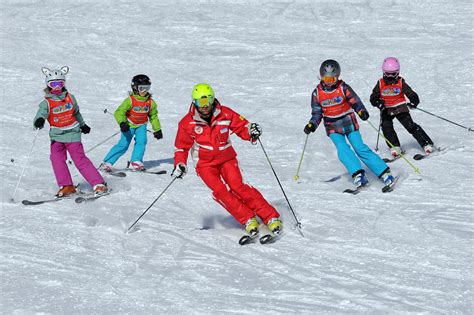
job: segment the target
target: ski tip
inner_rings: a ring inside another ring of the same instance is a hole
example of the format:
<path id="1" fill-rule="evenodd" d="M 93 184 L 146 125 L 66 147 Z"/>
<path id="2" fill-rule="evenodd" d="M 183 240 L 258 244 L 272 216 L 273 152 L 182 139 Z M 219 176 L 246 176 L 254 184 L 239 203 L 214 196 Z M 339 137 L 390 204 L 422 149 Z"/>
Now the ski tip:
<path id="1" fill-rule="evenodd" d="M 336 181 L 340 179 L 341 177 L 342 179 L 342 175 L 338 175 L 334 177 L 327 180 L 324 180 L 324 182 L 328 183 Z"/>
<path id="2" fill-rule="evenodd" d="M 382 192 L 385 193 L 394 191 L 393 190 L 393 188 L 392 187 L 394 186 L 386 186 L 382 188 Z"/>
<path id="3" fill-rule="evenodd" d="M 117 177 L 125 177 L 128 175 L 124 172 L 118 171 L 104 171 L 105 174 Z"/>
<path id="4" fill-rule="evenodd" d="M 361 192 L 359 191 L 361 190 L 355 189 L 347 189 L 343 191 L 343 193 L 347 193 L 351 194 L 356 195 Z"/>
<path id="5" fill-rule="evenodd" d="M 250 237 L 251 236 L 245 235 L 243 236 L 239 239 L 239 245 L 245 245 L 249 243 Z"/>
<path id="6" fill-rule="evenodd" d="M 86 201 L 86 199 L 82 197 L 77 197 L 75 200 L 76 203 L 81 203 L 85 201 Z"/>
<path id="7" fill-rule="evenodd" d="M 415 154 L 413 157 L 414 160 L 420 160 L 426 157 L 426 155 L 420 154 Z"/>
<path id="8" fill-rule="evenodd" d="M 274 243 L 277 239 L 279 236 L 280 235 L 275 235 L 267 234 L 263 236 L 259 239 L 260 244 L 264 245 Z"/>
<path id="9" fill-rule="evenodd" d="M 239 240 L 239 245 L 246 245 L 252 243 L 256 240 L 258 234 L 254 236 L 256 237 L 249 236 L 251 235 L 246 235 L 242 236 Z"/>

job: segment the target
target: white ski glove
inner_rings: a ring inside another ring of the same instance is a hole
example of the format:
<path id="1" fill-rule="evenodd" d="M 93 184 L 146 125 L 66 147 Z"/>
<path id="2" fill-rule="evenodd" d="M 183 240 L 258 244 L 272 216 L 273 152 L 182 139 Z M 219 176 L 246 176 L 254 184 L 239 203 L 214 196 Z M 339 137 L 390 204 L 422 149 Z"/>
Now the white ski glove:
<path id="1" fill-rule="evenodd" d="M 175 167 L 172 173 L 171 172 L 171 176 L 178 178 L 183 178 L 184 176 L 187 172 L 187 166 L 183 163 L 178 163 Z"/>

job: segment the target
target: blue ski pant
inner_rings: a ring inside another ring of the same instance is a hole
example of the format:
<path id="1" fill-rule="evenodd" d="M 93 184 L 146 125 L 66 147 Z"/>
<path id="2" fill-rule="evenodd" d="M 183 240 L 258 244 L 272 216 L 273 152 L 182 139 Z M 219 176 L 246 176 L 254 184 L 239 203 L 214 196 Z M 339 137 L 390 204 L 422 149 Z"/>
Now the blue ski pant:
<path id="1" fill-rule="evenodd" d="M 361 135 L 359 131 L 354 131 L 346 135 L 335 133 L 331 133 L 329 136 L 335 145 L 337 150 L 339 160 L 341 161 L 348 171 L 351 176 L 358 171 L 363 169 L 360 160 L 378 177 L 388 168 L 388 165 L 375 153 L 363 142 Z M 345 139 L 347 138 L 353 149 L 353 151 Z"/>
<path id="2" fill-rule="evenodd" d="M 126 133 L 121 132 L 121 137 L 119 141 L 109 152 L 104 159 L 104 161 L 113 165 L 120 157 L 126 153 L 134 136 L 135 138 L 135 142 L 131 158 L 132 162 L 139 161 L 143 162 L 143 158 L 147 142 L 147 125 L 145 124 L 136 128 L 132 128 Z"/>

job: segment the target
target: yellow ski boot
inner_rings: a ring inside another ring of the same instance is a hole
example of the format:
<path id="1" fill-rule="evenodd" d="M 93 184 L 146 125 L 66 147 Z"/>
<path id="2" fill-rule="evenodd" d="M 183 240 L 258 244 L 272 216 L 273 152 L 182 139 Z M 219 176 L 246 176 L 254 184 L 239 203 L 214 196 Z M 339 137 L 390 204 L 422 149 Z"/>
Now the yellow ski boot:
<path id="1" fill-rule="evenodd" d="M 247 233 L 251 236 L 256 236 L 259 232 L 259 224 L 256 218 L 255 217 L 251 217 L 245 224 L 245 229 Z"/>
<path id="2" fill-rule="evenodd" d="M 268 229 L 275 235 L 280 235 L 283 231 L 283 225 L 282 221 L 278 218 L 275 217 L 275 218 L 270 219 L 267 224 Z"/>

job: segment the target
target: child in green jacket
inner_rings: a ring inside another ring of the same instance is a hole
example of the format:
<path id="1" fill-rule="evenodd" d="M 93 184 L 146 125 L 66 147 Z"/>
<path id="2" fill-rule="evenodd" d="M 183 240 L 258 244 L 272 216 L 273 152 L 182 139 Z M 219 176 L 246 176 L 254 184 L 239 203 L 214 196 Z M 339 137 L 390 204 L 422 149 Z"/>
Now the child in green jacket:
<path id="1" fill-rule="evenodd" d="M 120 141 L 113 147 L 105 157 L 101 167 L 103 171 L 109 172 L 113 170 L 113 165 L 128 149 L 133 137 L 135 137 L 135 142 L 129 166 L 135 171 L 144 171 L 143 156 L 144 156 L 147 140 L 147 124 L 150 120 L 154 132 L 153 135 L 158 140 L 163 137 L 156 104 L 149 92 L 151 86 L 151 82 L 148 76 L 140 74 L 133 77 L 131 85 L 132 91 L 129 97 L 125 99 L 115 112 L 114 115 L 122 133 Z"/>

